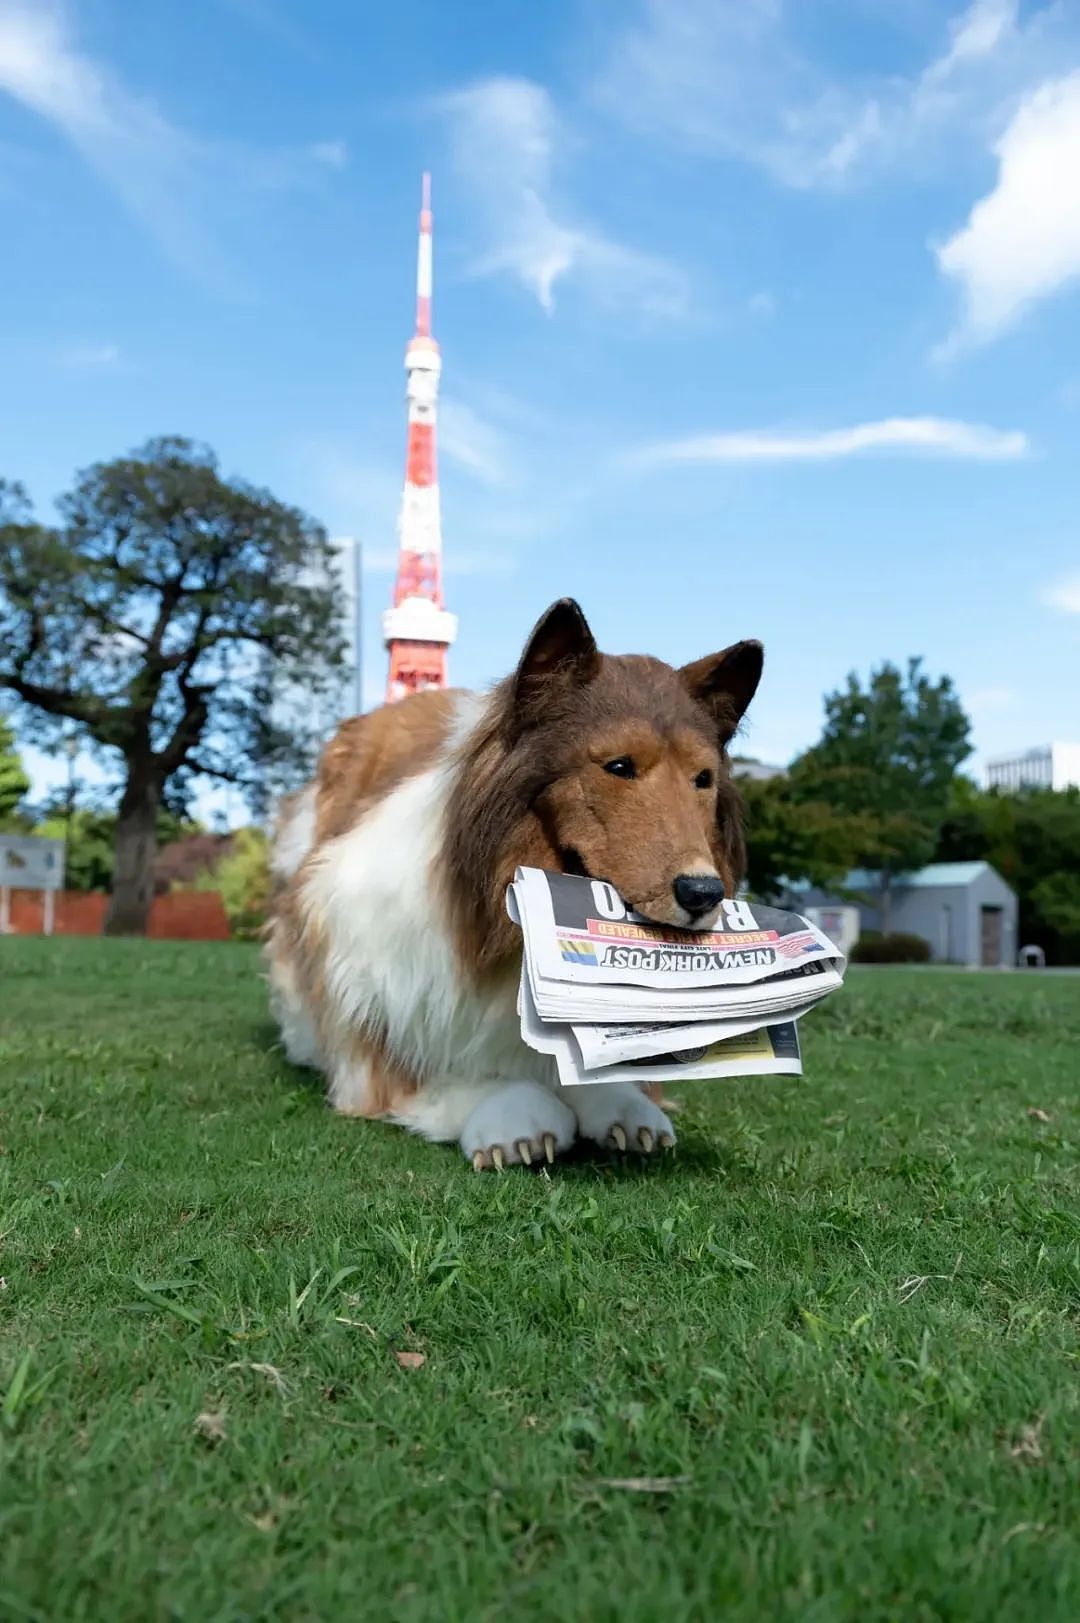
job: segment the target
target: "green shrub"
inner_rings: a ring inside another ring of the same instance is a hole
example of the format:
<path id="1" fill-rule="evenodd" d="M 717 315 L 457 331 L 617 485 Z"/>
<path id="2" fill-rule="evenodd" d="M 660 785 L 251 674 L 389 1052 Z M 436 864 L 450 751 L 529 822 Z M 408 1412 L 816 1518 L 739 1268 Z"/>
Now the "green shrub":
<path id="1" fill-rule="evenodd" d="M 851 962 L 869 964 L 924 963 L 930 960 L 930 945 L 923 938 L 912 934 L 894 933 L 884 935 L 876 931 L 864 931 L 851 954 Z"/>
<path id="2" fill-rule="evenodd" d="M 213 869 L 205 871 L 191 881 L 174 885 L 176 890 L 220 891 L 233 936 L 242 940 L 259 940 L 266 917 L 270 892 L 268 836 L 260 827 L 248 826 L 234 831 L 229 853 L 218 861 Z"/>

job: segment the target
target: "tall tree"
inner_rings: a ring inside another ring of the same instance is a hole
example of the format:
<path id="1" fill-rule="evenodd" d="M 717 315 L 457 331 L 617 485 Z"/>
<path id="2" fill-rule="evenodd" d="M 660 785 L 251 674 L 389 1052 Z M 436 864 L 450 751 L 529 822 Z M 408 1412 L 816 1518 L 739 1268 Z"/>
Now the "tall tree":
<path id="1" fill-rule="evenodd" d="M 31 728 L 47 740 L 73 727 L 120 766 L 121 788 L 107 934 L 143 933 L 151 899 L 156 817 L 167 787 L 203 775 L 238 785 L 254 805 L 301 768 L 316 741 L 306 723 L 321 693 L 338 679 L 343 650 L 331 544 L 316 522 L 262 490 L 222 476 L 212 452 L 185 439 L 162 437 L 128 457 L 89 468 L 58 504 L 60 523 L 54 527 L 35 523 L 21 487 L 0 484 L 0 685 L 20 700 Z"/>
<path id="2" fill-rule="evenodd" d="M 65 886 L 72 891 L 89 891 L 109 889 L 114 871 L 117 819 L 116 812 L 95 806 L 70 808 L 61 797 L 54 797 L 53 804 L 44 806 L 32 829 L 37 836 L 65 840 Z M 164 847 L 198 830 L 199 826 L 176 814 L 163 804 L 158 810 L 155 831 L 155 855 Z M 160 889 L 160 883 L 155 877 L 155 888 Z"/>
<path id="3" fill-rule="evenodd" d="M 23 769 L 21 760 L 14 747 L 14 733 L 4 715 L 0 713 L 0 825 L 7 819 L 30 789 L 30 781 Z"/>
<path id="4" fill-rule="evenodd" d="M 882 929 L 890 929 L 891 884 L 895 875 L 924 865 L 932 859 L 957 769 L 970 753 L 970 724 L 949 677 L 931 680 L 914 658 L 903 672 L 888 662 L 873 672 L 865 689 L 855 673 L 850 674 L 846 687 L 825 697 L 825 726 L 821 740 L 794 763 L 791 775 L 793 792 L 804 801 L 825 803 L 838 812 L 860 819 L 865 834 L 855 854 L 856 864 L 878 872 Z"/>
<path id="5" fill-rule="evenodd" d="M 746 880 L 753 895 L 764 901 L 781 895 L 789 883 L 800 881 L 825 888 L 833 887 L 855 864 L 870 835 L 871 819 L 851 814 L 823 802 L 800 797 L 788 775 L 782 773 L 763 781 L 739 776 L 737 763 L 733 769 L 744 801 L 747 854 Z"/>
<path id="6" fill-rule="evenodd" d="M 1050 963 L 1080 963 L 1080 789 L 1056 790 L 1028 788 L 1017 793 L 983 792 L 962 776 L 954 786 L 948 813 L 941 830 L 937 854 L 940 860 L 986 859 L 1018 892 L 1021 943 L 1042 945 Z"/>

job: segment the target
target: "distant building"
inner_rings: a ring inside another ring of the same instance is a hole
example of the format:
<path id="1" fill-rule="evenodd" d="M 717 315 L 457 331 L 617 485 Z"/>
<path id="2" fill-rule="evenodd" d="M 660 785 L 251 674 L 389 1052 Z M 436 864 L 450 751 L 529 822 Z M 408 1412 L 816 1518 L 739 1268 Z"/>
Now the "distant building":
<path id="1" fill-rule="evenodd" d="M 275 793 L 283 787 L 297 787 L 313 766 L 321 747 L 335 732 L 341 721 L 363 711 L 361 625 L 362 545 L 354 536 L 332 538 L 328 582 L 313 570 L 304 570 L 300 583 L 307 585 L 327 584 L 341 607 L 340 629 L 344 646 L 343 662 L 339 670 L 275 671 L 273 660 L 265 652 L 262 656 L 262 674 L 272 694 L 270 716 L 272 723 L 301 746 L 308 758 L 308 765 L 293 782 L 274 783 Z"/>
<path id="2" fill-rule="evenodd" d="M 316 725 L 322 736 L 329 736 L 341 720 L 363 712 L 362 653 L 362 544 L 357 538 L 348 536 L 334 539 L 331 543 L 335 553 L 335 569 L 342 607 L 345 663 L 338 682 L 332 685 L 322 701 Z"/>
<path id="3" fill-rule="evenodd" d="M 987 862 L 936 863 L 914 872 L 895 877 L 891 887 L 891 932 L 916 935 L 928 942 L 932 961 L 981 967 L 1005 967 L 1017 964 L 1018 940 L 1018 911 L 1016 893 Z M 839 908 L 846 902 L 858 907 L 861 930 L 881 930 L 877 873 L 855 869 L 843 883 L 844 897 L 809 887 L 793 887 L 792 900 L 798 908 Z"/>
<path id="4" fill-rule="evenodd" d="M 1032 748 L 1021 754 L 996 757 L 986 762 L 986 788 L 1012 793 L 1027 787 L 1059 790 L 1080 786 L 1080 743 L 1053 743 L 1048 745 Z"/>
<path id="5" fill-rule="evenodd" d="M 746 778 L 756 781 L 765 781 L 775 777 L 785 775 L 787 768 L 762 762 L 753 758 L 733 757 L 731 765 L 732 775 L 737 778 Z"/>

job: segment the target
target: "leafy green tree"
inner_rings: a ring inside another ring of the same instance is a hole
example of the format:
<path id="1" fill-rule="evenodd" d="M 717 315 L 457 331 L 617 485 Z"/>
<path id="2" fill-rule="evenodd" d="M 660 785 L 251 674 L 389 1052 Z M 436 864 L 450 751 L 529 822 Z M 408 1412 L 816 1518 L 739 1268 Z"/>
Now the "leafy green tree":
<path id="1" fill-rule="evenodd" d="M 0 827 L 4 826 L 30 789 L 30 780 L 23 769 L 21 760 L 14 746 L 14 733 L 5 717 L 0 713 Z"/>
<path id="2" fill-rule="evenodd" d="M 219 892 L 234 935 L 246 939 L 257 937 L 265 920 L 270 895 L 269 840 L 262 828 L 250 826 L 237 830 L 232 837 L 231 848 L 212 869 L 200 874 L 188 885 L 176 888 Z"/>
<path id="3" fill-rule="evenodd" d="M 47 816 L 35 825 L 34 832 L 41 837 L 65 839 L 65 888 L 78 891 L 106 890 L 112 879 L 116 833 L 116 815 L 86 808 L 76 808 L 69 817 L 62 812 Z"/>
<path id="4" fill-rule="evenodd" d="M 803 802 L 827 804 L 833 811 L 860 820 L 864 835 L 855 854 L 855 864 L 878 871 L 883 931 L 889 932 L 892 877 L 926 864 L 933 856 L 957 769 L 970 753 L 970 724 L 949 677 L 932 681 L 913 658 L 904 673 L 888 662 L 873 672 L 865 689 L 855 673 L 850 674 L 846 687 L 825 697 L 825 726 L 821 740 L 794 763 L 791 774 L 793 793 Z"/>
<path id="5" fill-rule="evenodd" d="M 151 441 L 134 455 L 88 469 L 58 504 L 61 522 L 55 527 L 35 523 L 21 488 L 0 483 L 0 685 L 16 697 L 34 729 L 47 741 L 72 728 L 120 767 L 121 789 L 107 934 L 144 933 L 151 898 L 157 812 L 169 788 L 200 775 L 240 785 L 253 805 L 306 769 L 318 741 L 306 723 L 322 694 L 338 681 L 343 649 L 331 545 L 317 523 L 259 488 L 222 477 L 212 452 L 178 437 Z M 306 705 L 289 707 L 281 697 L 303 691 Z"/>
<path id="6" fill-rule="evenodd" d="M 1034 919 L 1034 929 L 1050 939 L 1048 960 L 1075 964 L 1080 962 L 1080 871 L 1055 872 L 1036 883 L 1027 897 L 1029 916 Z"/>
<path id="7" fill-rule="evenodd" d="M 947 815 L 942 827 L 937 854 L 940 860 L 988 860 L 1015 889 L 1019 899 L 1019 926 L 1022 943 L 1042 945 L 1050 963 L 1080 963 L 1080 790 L 1028 789 L 1015 794 L 979 790 L 970 780 L 959 778 L 954 787 Z"/>
<path id="8" fill-rule="evenodd" d="M 739 779 L 737 764 L 734 769 L 746 810 L 747 883 L 753 895 L 764 900 L 779 895 L 786 881 L 803 881 L 826 888 L 834 885 L 854 866 L 869 837 L 867 819 L 840 811 L 821 801 L 802 801 L 787 775 L 778 775 L 766 780 Z"/>
<path id="9" fill-rule="evenodd" d="M 116 813 L 99 807 L 77 807 L 69 811 L 61 805 L 54 805 L 35 823 L 32 832 L 42 837 L 65 839 L 65 886 L 76 891 L 107 890 L 112 883 L 118 819 Z M 155 851 L 197 830 L 199 826 L 163 806 L 158 809 L 155 827 Z"/>

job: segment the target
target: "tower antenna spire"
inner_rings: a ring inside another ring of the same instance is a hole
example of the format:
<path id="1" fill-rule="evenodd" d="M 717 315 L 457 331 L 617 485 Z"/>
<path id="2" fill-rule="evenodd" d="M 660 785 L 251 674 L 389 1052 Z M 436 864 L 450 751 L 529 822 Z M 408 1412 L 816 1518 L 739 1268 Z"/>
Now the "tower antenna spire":
<path id="1" fill-rule="evenodd" d="M 416 336 L 431 336 L 431 322 L 432 272 L 433 267 L 432 218 L 430 195 L 430 173 L 424 172 L 422 179 L 422 198 L 419 227 L 417 271 L 417 303 Z"/>
<path id="2" fill-rule="evenodd" d="M 457 635 L 457 619 L 443 607 L 441 523 L 436 457 L 436 413 L 441 360 L 438 346 L 431 333 L 432 271 L 432 216 L 430 204 L 430 174 L 423 173 L 418 243 L 416 328 L 406 350 L 408 421 L 406 471 L 399 518 L 399 560 L 392 607 L 383 614 L 384 640 L 389 653 L 387 703 L 414 692 L 447 687 L 447 651 Z"/>

